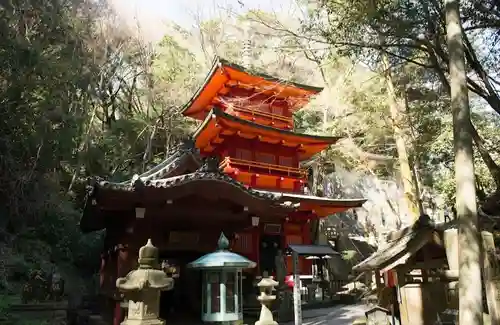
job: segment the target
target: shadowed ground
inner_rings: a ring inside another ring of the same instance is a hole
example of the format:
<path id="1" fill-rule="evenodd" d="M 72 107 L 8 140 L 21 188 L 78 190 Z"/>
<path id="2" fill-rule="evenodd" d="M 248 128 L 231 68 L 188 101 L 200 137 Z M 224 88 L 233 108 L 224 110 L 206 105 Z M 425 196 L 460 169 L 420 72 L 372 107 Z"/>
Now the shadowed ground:
<path id="1" fill-rule="evenodd" d="M 350 325 L 357 319 L 364 316 L 364 312 L 369 308 L 364 304 L 357 304 L 353 305 L 346 305 L 320 309 L 308 310 L 303 310 L 303 325 Z M 292 321 L 283 325 L 292 325 L 295 323 Z"/>

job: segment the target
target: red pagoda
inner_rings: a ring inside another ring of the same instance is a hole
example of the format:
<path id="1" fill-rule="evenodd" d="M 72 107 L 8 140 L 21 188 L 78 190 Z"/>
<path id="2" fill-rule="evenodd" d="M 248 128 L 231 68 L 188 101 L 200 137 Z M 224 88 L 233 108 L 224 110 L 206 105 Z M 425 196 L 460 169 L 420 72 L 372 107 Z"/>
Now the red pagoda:
<path id="1" fill-rule="evenodd" d="M 117 277 L 123 276 L 134 267 L 138 249 L 149 237 L 161 252 L 162 258 L 175 261 L 181 273 L 177 285 L 195 307 L 199 298 L 199 279 L 189 275 L 183 266 L 202 255 L 214 250 L 219 235 L 223 230 L 232 240 L 232 249 L 258 263 L 257 272 L 275 272 L 275 258 L 279 250 L 286 250 L 289 245 L 303 245 L 314 251 L 311 225 L 320 218 L 361 206 L 365 199 L 332 199 L 304 194 L 308 172 L 300 167 L 300 162 L 308 159 L 338 141 L 339 137 L 324 137 L 294 133 L 293 113 L 307 104 L 311 96 L 317 95 L 323 89 L 285 81 L 251 71 L 217 57 L 205 82 L 183 110 L 185 116 L 202 121 L 190 140 L 180 146 L 176 152 L 154 168 L 125 182 L 114 183 L 95 178 L 90 187 L 80 225 L 83 232 L 106 229 L 105 245 L 102 256 L 101 279 L 101 292 L 112 301 L 118 300 L 114 283 Z M 300 263 L 301 274 L 312 274 L 310 261 L 303 259 Z M 115 316 L 115 324 L 121 317 L 118 310 Z M 292 265 L 288 260 L 287 268 L 290 273 Z"/>

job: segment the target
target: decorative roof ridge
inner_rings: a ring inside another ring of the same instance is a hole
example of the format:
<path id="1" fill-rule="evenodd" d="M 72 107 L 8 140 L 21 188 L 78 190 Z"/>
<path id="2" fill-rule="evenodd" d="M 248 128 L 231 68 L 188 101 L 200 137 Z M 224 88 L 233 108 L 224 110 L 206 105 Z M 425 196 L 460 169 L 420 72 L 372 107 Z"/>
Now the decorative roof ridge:
<path id="1" fill-rule="evenodd" d="M 184 141 L 176 146 L 174 153 L 158 164 L 144 173 L 138 175 L 138 174 L 133 175 L 131 179 L 125 181 L 117 182 L 109 181 L 100 176 L 95 176 L 87 178 L 87 184 L 86 189 L 88 194 L 91 195 L 97 186 L 110 185 L 117 187 L 126 188 L 132 186 L 139 179 L 143 181 L 148 181 L 158 179 L 167 175 L 171 171 L 182 164 L 183 161 L 187 159 L 193 159 L 200 165 L 202 164 L 201 159 L 199 156 L 198 150 L 194 145 L 194 141 L 190 139 Z"/>
<path id="2" fill-rule="evenodd" d="M 201 131 L 205 128 L 212 118 L 217 117 L 222 117 L 231 120 L 235 122 L 265 130 L 272 132 L 276 132 L 284 134 L 307 137 L 314 139 L 330 141 L 334 143 L 343 138 L 339 136 L 323 136 L 307 134 L 299 133 L 287 130 L 280 129 L 270 126 L 260 124 L 240 118 L 236 116 L 229 114 L 225 112 L 219 108 L 213 107 L 205 119 L 195 131 L 192 138 L 196 138 Z"/>
<path id="3" fill-rule="evenodd" d="M 317 93 L 321 92 L 325 87 L 317 87 L 293 82 L 283 79 L 275 77 L 250 69 L 246 68 L 242 66 L 231 62 L 218 56 L 215 56 L 212 63 L 212 66 L 209 71 L 202 84 L 189 100 L 181 109 L 181 113 L 184 114 L 198 98 L 214 75 L 218 69 L 222 66 L 226 66 L 244 73 L 262 78 L 268 81 L 273 82 L 294 86 L 294 87 L 306 90 L 313 91 Z"/>
<path id="4" fill-rule="evenodd" d="M 333 201 L 354 202 L 358 202 L 362 201 L 366 202 L 368 199 L 362 197 L 358 198 L 336 198 L 317 196 L 310 194 L 305 194 L 290 192 L 269 191 L 265 190 L 259 190 L 257 191 L 264 192 L 268 192 L 280 198 L 289 198 L 306 199 L 310 199 L 328 201 Z"/>
<path id="5" fill-rule="evenodd" d="M 91 181 L 93 181 L 92 192 L 97 188 L 111 189 L 125 191 L 132 191 L 139 190 L 145 187 L 164 188 L 169 188 L 197 181 L 215 181 L 227 183 L 239 189 L 248 193 L 257 199 L 270 200 L 275 201 L 275 196 L 257 191 L 232 178 L 224 173 L 219 171 L 207 171 L 200 168 L 197 172 L 161 179 L 144 180 L 137 177 L 131 182 L 125 183 L 119 183 L 106 181 L 101 178 L 96 178 Z M 90 196 L 93 193 L 89 193 Z"/>
<path id="6" fill-rule="evenodd" d="M 134 175 L 131 180 L 126 181 L 122 183 L 133 182 L 136 176 L 141 179 L 146 180 L 157 179 L 162 177 L 168 174 L 168 172 L 179 166 L 183 160 L 189 157 L 193 159 L 201 164 L 200 160 L 198 156 L 198 151 L 195 147 L 193 139 L 189 139 L 184 141 L 177 145 L 175 149 L 173 154 L 169 156 L 157 165 L 145 172 L 139 175 Z"/>

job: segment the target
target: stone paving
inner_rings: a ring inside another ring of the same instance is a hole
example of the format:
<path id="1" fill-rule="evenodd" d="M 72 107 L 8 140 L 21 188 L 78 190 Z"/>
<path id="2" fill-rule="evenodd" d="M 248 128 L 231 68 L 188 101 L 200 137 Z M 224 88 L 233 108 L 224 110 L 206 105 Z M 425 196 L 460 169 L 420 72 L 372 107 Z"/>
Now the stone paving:
<path id="1" fill-rule="evenodd" d="M 357 319 L 364 316 L 364 313 L 368 308 L 366 304 L 356 304 L 352 305 L 348 305 L 336 306 L 329 308 L 306 310 L 302 311 L 303 321 L 303 325 L 350 325 Z M 283 324 L 284 325 L 293 325 L 294 321 Z"/>

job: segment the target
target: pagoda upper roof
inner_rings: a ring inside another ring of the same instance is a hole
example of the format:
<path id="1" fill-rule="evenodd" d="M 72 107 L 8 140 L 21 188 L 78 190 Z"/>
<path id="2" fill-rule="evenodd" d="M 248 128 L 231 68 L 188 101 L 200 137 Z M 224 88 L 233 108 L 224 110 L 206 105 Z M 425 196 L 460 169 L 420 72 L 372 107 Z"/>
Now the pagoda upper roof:
<path id="1" fill-rule="evenodd" d="M 324 150 L 329 146 L 336 143 L 341 137 L 320 136 L 305 134 L 301 134 L 286 130 L 279 129 L 269 126 L 254 123 L 229 114 L 217 108 L 213 108 L 204 121 L 194 133 L 195 146 L 201 150 L 206 149 L 212 145 L 214 140 L 218 143 L 222 143 L 227 136 L 238 135 L 244 138 L 251 139 L 260 139 L 260 141 L 292 147 L 300 148 L 299 159 L 303 160 L 307 159 Z"/>
<path id="2" fill-rule="evenodd" d="M 268 92 L 282 98 L 295 98 L 301 102 L 308 100 L 310 96 L 317 94 L 324 88 L 311 86 L 285 80 L 262 73 L 254 71 L 228 61 L 216 56 L 210 71 L 202 85 L 182 110 L 183 115 L 200 119 L 204 118 L 211 106 L 212 101 L 227 84 L 232 82 L 234 84 L 257 89 L 261 92 Z"/>

